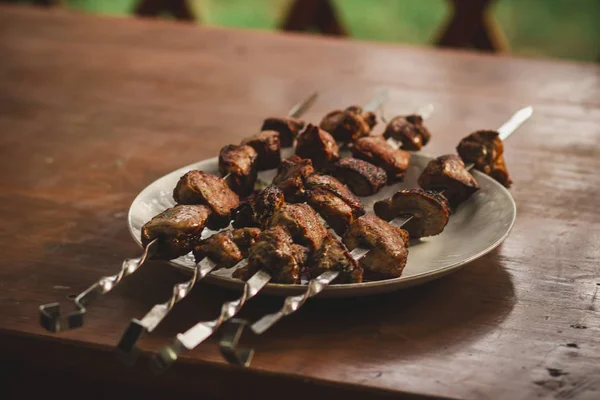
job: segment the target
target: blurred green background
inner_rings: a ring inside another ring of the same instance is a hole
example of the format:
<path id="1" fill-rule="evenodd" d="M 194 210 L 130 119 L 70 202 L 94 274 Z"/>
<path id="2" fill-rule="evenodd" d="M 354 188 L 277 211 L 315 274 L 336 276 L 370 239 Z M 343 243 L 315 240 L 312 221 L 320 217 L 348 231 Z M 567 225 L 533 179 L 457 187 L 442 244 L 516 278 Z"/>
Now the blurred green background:
<path id="1" fill-rule="evenodd" d="M 492 9 L 496 18 L 513 53 L 519 55 L 555 57 L 586 61 L 600 61 L 600 0 L 497 0 Z M 353 38 L 389 42 L 431 45 L 437 37 L 439 30 L 450 13 L 447 0 L 334 0 L 339 17 Z M 292 0 L 187 0 L 199 24 L 275 30 L 286 13 Z M 123 16 L 130 16 L 138 0 L 62 0 L 62 6 L 73 10 Z"/>

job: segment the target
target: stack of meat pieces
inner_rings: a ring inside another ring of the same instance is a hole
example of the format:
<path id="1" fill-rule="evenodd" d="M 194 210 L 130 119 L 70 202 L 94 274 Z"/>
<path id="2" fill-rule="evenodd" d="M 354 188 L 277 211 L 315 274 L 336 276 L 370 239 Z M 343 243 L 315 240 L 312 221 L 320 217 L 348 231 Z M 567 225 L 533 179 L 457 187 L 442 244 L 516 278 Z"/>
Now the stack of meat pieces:
<path id="1" fill-rule="evenodd" d="M 465 163 L 473 163 L 476 169 L 492 177 L 502 184 L 506 187 L 510 186 L 512 182 L 509 176 L 505 163 L 503 153 L 503 144 L 497 131 L 484 130 L 477 131 L 462 139 L 457 148 L 458 153 Z"/>
<path id="2" fill-rule="evenodd" d="M 429 142 L 431 135 L 428 129 L 423 124 L 423 118 L 419 115 L 410 115 L 406 116 L 398 116 L 392 119 L 387 125 L 383 135 L 386 139 L 390 138 L 397 142 L 401 143 L 401 149 L 408 150 L 417 151 Z"/>

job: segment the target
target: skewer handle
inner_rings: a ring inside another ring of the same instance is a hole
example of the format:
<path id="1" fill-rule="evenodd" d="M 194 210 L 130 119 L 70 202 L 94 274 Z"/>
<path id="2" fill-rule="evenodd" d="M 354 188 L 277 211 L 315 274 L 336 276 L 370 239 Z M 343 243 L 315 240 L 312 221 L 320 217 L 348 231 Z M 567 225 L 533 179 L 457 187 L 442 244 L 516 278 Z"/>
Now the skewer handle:
<path id="1" fill-rule="evenodd" d="M 309 109 L 316 100 L 318 96 L 318 92 L 315 91 L 308 97 L 301 102 L 297 104 L 290 109 L 288 113 L 289 117 L 298 118 L 305 112 Z"/>
<path id="2" fill-rule="evenodd" d="M 83 326 L 86 307 L 99 297 L 109 292 L 121 282 L 123 278 L 132 274 L 138 270 L 147 260 L 155 254 L 158 247 L 158 239 L 154 239 L 145 248 L 141 256 L 136 258 L 124 260 L 120 272 L 114 275 L 103 277 L 83 292 L 78 295 L 73 301 L 78 310 L 62 316 L 59 303 L 51 303 L 40 306 L 40 322 L 43 327 L 49 331 L 53 332 L 57 332 L 74 329 Z"/>
<path id="3" fill-rule="evenodd" d="M 161 372 L 175 362 L 183 352 L 193 349 L 209 337 L 225 322 L 237 314 L 248 300 L 255 296 L 271 279 L 271 275 L 263 270 L 261 270 L 256 273 L 245 283 L 242 295 L 237 299 L 223 304 L 218 318 L 212 321 L 202 322 L 198 323 L 184 333 L 178 334 L 174 340 L 168 345 L 163 348 L 154 358 L 153 366 L 157 372 Z M 237 267 L 244 267 L 248 260 L 242 260 Z"/>
<path id="4" fill-rule="evenodd" d="M 171 298 L 167 301 L 156 305 L 140 320 L 133 318 L 123 334 L 117 346 L 117 350 L 120 357 L 124 362 L 130 365 L 134 363 L 139 352 L 136 346 L 137 341 L 146 333 L 152 332 L 163 320 L 177 303 L 186 297 L 191 291 L 197 282 L 205 277 L 209 273 L 216 268 L 217 264 L 208 258 L 205 258 L 195 265 L 193 277 L 189 281 L 176 284 L 173 288 L 173 292 Z"/>
<path id="5" fill-rule="evenodd" d="M 499 136 L 502 141 L 506 140 L 509 136 L 513 133 L 526 121 L 532 116 L 533 112 L 532 106 L 528 106 L 523 108 L 518 111 L 505 123 L 498 129 Z"/>

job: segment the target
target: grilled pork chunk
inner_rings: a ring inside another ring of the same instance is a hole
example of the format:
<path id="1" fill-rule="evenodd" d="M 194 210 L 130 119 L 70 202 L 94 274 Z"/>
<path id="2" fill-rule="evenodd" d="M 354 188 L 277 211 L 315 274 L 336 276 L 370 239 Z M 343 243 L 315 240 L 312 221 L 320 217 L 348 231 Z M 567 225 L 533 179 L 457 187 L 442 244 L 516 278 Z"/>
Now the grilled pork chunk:
<path id="1" fill-rule="evenodd" d="M 268 222 L 268 226 L 273 226 L 277 225 L 284 226 L 290 233 L 295 242 L 307 247 L 312 253 L 321 247 L 322 243 L 328 232 L 321 222 L 316 212 L 307 204 L 298 204 L 284 203 L 272 216 Z"/>
<path id="2" fill-rule="evenodd" d="M 400 149 L 417 151 L 429 142 L 431 135 L 427 128 L 423 124 L 423 120 L 421 116 L 417 115 L 410 115 L 406 116 L 398 116 L 392 119 L 388 124 L 384 132 L 384 137 L 387 139 L 391 137 L 402 144 Z"/>
<path id="3" fill-rule="evenodd" d="M 364 207 L 361 202 L 348 188 L 335 178 L 329 175 L 313 174 L 307 178 L 306 183 L 309 193 L 308 204 L 312 207 L 324 218 L 328 225 L 332 228 L 340 235 L 344 233 L 352 221 L 365 213 Z"/>
<path id="4" fill-rule="evenodd" d="M 200 241 L 201 233 L 205 226 L 211 212 L 209 208 L 203 205 L 177 205 L 162 212 L 154 217 L 141 228 L 141 237 L 142 243 L 145 247 L 154 239 L 159 238 L 158 249 L 154 258 L 166 260 L 174 259 L 184 255 L 192 251 L 194 245 Z"/>
<path id="5" fill-rule="evenodd" d="M 248 146 L 227 145 L 221 149 L 219 156 L 219 171 L 222 176 L 231 174 L 227 181 L 232 190 L 242 197 L 248 196 L 253 191 L 257 176 L 257 160 L 258 154 L 252 147 Z"/>
<path id="6" fill-rule="evenodd" d="M 249 248 L 255 243 L 260 233 L 260 229 L 256 228 L 243 228 L 239 229 L 222 231 L 211 236 L 203 240 L 194 248 L 193 253 L 197 262 L 207 257 L 216 263 L 219 268 L 230 268 L 234 266 L 243 259 L 247 257 Z"/>
<path id="7" fill-rule="evenodd" d="M 238 269 L 234 272 L 233 277 L 244 280 L 248 280 L 252 275 L 262 269 L 266 270 L 272 277 L 273 283 L 296 284 L 300 283 L 300 270 L 304 265 L 307 259 L 307 249 L 299 245 L 294 243 L 290 234 L 283 226 L 275 226 L 261 232 L 255 244 L 250 247 L 247 267 Z"/>
<path id="8" fill-rule="evenodd" d="M 360 265 L 363 269 L 365 278 L 376 280 L 400 277 L 407 261 L 409 238 L 408 233 L 402 229 L 394 226 L 372 214 L 365 214 L 353 222 L 343 237 L 343 242 L 350 251 L 358 247 L 371 249 L 364 257 L 359 260 Z"/>
<path id="9" fill-rule="evenodd" d="M 430 161 L 419 177 L 418 183 L 424 189 L 430 190 L 443 191 L 443 196 L 447 198 L 449 203 L 452 208 L 456 208 L 461 203 L 467 199 L 480 188 L 474 177 L 466 170 L 464 163 L 459 156 L 453 154 L 448 155 L 444 155 Z"/>
<path id="10" fill-rule="evenodd" d="M 308 268 L 310 278 L 314 278 L 327 271 L 340 271 L 340 275 L 332 282 L 337 284 L 350 283 L 358 283 L 362 282 L 363 270 L 353 258 L 343 245 L 333 234 L 329 233 L 325 238 L 322 245 L 315 254 Z"/>
<path id="11" fill-rule="evenodd" d="M 302 202 L 306 200 L 307 194 L 305 186 L 305 179 L 315 172 L 310 159 L 304 159 L 296 155 L 293 155 L 285 160 L 279 165 L 277 173 L 272 182 L 275 185 L 281 189 L 285 196 L 285 200 L 289 202 Z"/>
<path id="12" fill-rule="evenodd" d="M 326 115 L 320 122 L 319 127 L 330 133 L 334 137 L 336 141 L 347 144 L 353 142 L 361 137 L 369 135 L 373 127 L 376 123 L 376 117 L 374 113 L 370 112 L 364 112 L 360 106 L 352 106 L 344 110 L 335 110 Z"/>
<path id="13" fill-rule="evenodd" d="M 206 225 L 211 229 L 218 229 L 227 226 L 230 221 L 231 210 L 239 206 L 239 198 L 237 194 L 232 191 L 222 178 L 216 176 L 199 170 L 192 170 L 181 177 L 176 186 L 173 193 L 174 200 L 179 204 L 200 204 L 207 205 L 212 212 Z"/>
<path id="14" fill-rule="evenodd" d="M 295 153 L 300 157 L 310 159 L 315 169 L 320 170 L 340 159 L 338 145 L 333 137 L 327 132 L 314 125 L 309 124 L 302 134 L 298 138 Z"/>
<path id="15" fill-rule="evenodd" d="M 388 182 L 401 181 L 403 180 L 410 161 L 410 154 L 406 151 L 392 148 L 382 136 L 366 136 L 355 141 L 352 151 L 353 157 L 366 161 L 385 170 L 388 178 Z"/>
<path id="16" fill-rule="evenodd" d="M 280 135 L 280 143 L 283 148 L 292 146 L 299 133 L 305 127 L 305 122 L 301 120 L 291 117 L 284 117 L 282 118 L 272 117 L 264 120 L 261 131 L 277 131 Z"/>
<path id="17" fill-rule="evenodd" d="M 442 232 L 449 219 L 450 211 L 446 198 L 436 192 L 419 189 L 408 189 L 401 190 L 388 199 L 379 201 L 374 204 L 374 211 L 377 216 L 387 221 L 389 221 L 397 217 L 413 217 L 402 228 L 408 232 L 412 238 L 417 238 L 436 235 Z"/>
<path id="18" fill-rule="evenodd" d="M 349 157 L 340 160 L 331 167 L 331 174 L 340 181 L 348 186 L 353 193 L 359 196 L 368 196 L 377 193 L 385 184 L 387 180 L 387 174 L 383 169 L 363 160 Z"/>
<path id="19" fill-rule="evenodd" d="M 482 130 L 477 131 L 462 139 L 457 148 L 458 153 L 465 163 L 474 163 L 476 169 L 492 177 L 506 187 L 510 187 L 512 182 L 507 171 L 503 155 L 503 144 L 497 131 Z"/>
<path id="20" fill-rule="evenodd" d="M 271 185 L 261 191 L 251 198 L 245 201 L 240 203 L 239 207 L 232 212 L 233 228 L 252 227 L 259 227 L 263 230 L 268 220 L 284 203 L 284 193 L 276 186 Z"/>
<path id="21" fill-rule="evenodd" d="M 258 153 L 257 164 L 257 168 L 259 171 L 277 168 L 281 161 L 281 152 L 280 135 L 278 132 L 270 130 L 265 130 L 242 141 L 241 145 L 247 145 L 252 147 Z"/>

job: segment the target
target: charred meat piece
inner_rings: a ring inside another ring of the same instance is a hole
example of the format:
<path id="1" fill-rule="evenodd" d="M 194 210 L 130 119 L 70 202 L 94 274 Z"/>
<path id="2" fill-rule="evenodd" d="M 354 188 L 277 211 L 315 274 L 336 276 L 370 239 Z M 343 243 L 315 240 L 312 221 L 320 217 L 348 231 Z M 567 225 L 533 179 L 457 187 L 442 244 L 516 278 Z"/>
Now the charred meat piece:
<path id="1" fill-rule="evenodd" d="M 296 284 L 300 283 L 300 270 L 304 265 L 307 259 L 307 249 L 299 245 L 294 243 L 290 234 L 283 226 L 275 226 L 261 232 L 255 244 L 250 247 L 247 266 L 239 269 L 234 272 L 233 277 L 244 280 L 248 280 L 252 275 L 262 269 L 266 270 L 272 277 L 272 281 L 276 283 L 291 284 Z"/>
<path id="2" fill-rule="evenodd" d="M 230 268 L 234 266 L 243 259 L 248 257 L 248 250 L 256 241 L 260 233 L 260 229 L 256 228 L 243 228 L 239 229 L 222 231 L 211 236 L 203 240 L 194 248 L 193 253 L 197 262 L 207 257 L 217 264 L 217 268 Z"/>
<path id="3" fill-rule="evenodd" d="M 277 131 L 280 135 L 280 143 L 283 148 L 292 146 L 299 133 L 305 127 L 305 122 L 301 120 L 291 117 L 285 117 L 281 118 L 273 117 L 264 120 L 261 131 Z"/>
<path id="4" fill-rule="evenodd" d="M 257 153 L 252 147 L 248 146 L 227 145 L 221 149 L 218 160 L 219 166 L 219 171 L 222 176 L 231 174 L 227 180 L 232 190 L 242 197 L 248 196 L 253 191 L 257 176 Z"/>
<path id="5" fill-rule="evenodd" d="M 365 214 L 353 222 L 348 230 L 343 237 L 343 242 L 350 251 L 360 246 L 371 250 L 364 257 L 359 260 L 359 264 L 363 269 L 365 278 L 376 280 L 400 277 L 406 264 L 408 253 L 409 236 L 407 232 L 400 228 L 394 226 L 372 214 Z"/>
<path id="6" fill-rule="evenodd" d="M 237 228 L 248 227 L 259 227 L 264 229 L 267 221 L 284 203 L 284 193 L 276 186 L 271 185 L 261 191 L 251 198 L 241 203 L 238 208 L 233 211 L 233 227 Z"/>
<path id="7" fill-rule="evenodd" d="M 462 139 L 457 148 L 458 153 L 465 163 L 474 163 L 476 169 L 492 177 L 506 187 L 510 187 L 512 182 L 507 171 L 503 155 L 503 144 L 497 131 L 482 130 L 477 131 Z"/>
<path id="8" fill-rule="evenodd" d="M 423 189 L 441 191 L 443 190 L 443 196 L 447 198 L 449 203 L 452 208 L 456 208 L 461 203 L 467 199 L 480 188 L 474 177 L 466 170 L 464 163 L 458 155 L 451 154 L 449 155 L 444 155 L 430 161 L 419 177 L 418 183 Z"/>
<path id="9" fill-rule="evenodd" d="M 389 221 L 397 217 L 412 217 L 402 228 L 408 232 L 412 238 L 417 238 L 431 236 L 441 233 L 448 222 L 450 211 L 446 198 L 436 192 L 419 189 L 408 189 L 401 190 L 388 199 L 379 201 L 374 204 L 374 211 L 377 216 L 387 221 Z"/>
<path id="10" fill-rule="evenodd" d="M 277 168 L 281 161 L 281 152 L 280 135 L 278 132 L 270 130 L 265 130 L 242 141 L 241 145 L 247 145 L 252 147 L 258 153 L 257 168 L 259 171 Z"/>
<path id="11" fill-rule="evenodd" d="M 289 202 L 302 202 L 306 200 L 307 195 L 305 185 L 305 179 L 315 172 L 310 159 L 304 159 L 296 155 L 293 155 L 282 162 L 278 168 L 277 174 L 271 182 L 282 190 L 285 196 L 285 200 Z"/>
<path id="12" fill-rule="evenodd" d="M 361 202 L 348 188 L 335 178 L 329 175 L 313 174 L 307 178 L 306 183 L 309 193 L 308 204 L 312 207 L 324 218 L 328 225 L 332 228 L 340 235 L 344 233 L 352 221 L 365 213 L 364 207 Z"/>
<path id="13" fill-rule="evenodd" d="M 314 125 L 309 124 L 302 134 L 298 138 L 295 153 L 300 157 L 310 159 L 315 169 L 320 170 L 336 161 L 340 159 L 338 145 L 333 137 L 327 132 Z"/>
<path id="14" fill-rule="evenodd" d="M 417 151 L 429 142 L 431 135 L 427 128 L 423 124 L 423 120 L 421 116 L 417 115 L 409 115 L 407 116 L 398 116 L 392 119 L 387 125 L 383 135 L 386 139 L 391 138 L 401 143 L 401 149 Z"/>
<path id="15" fill-rule="evenodd" d="M 310 251 L 315 251 L 320 248 L 323 241 L 328 232 L 320 220 L 316 212 L 307 204 L 296 204 L 284 203 L 280 209 L 273 214 L 268 223 L 268 226 L 280 225 L 286 227 L 292 236 L 295 242 L 309 248 Z"/>
<path id="16" fill-rule="evenodd" d="M 330 133 L 337 141 L 347 144 L 353 142 L 361 137 L 369 135 L 373 126 L 376 124 L 376 118 L 374 113 L 370 112 L 363 112 L 362 108 L 358 106 L 352 106 L 344 110 L 335 110 L 326 115 L 320 122 L 319 127 Z"/>
<path id="17" fill-rule="evenodd" d="M 202 232 L 211 213 L 210 208 L 203 205 L 177 205 L 162 212 L 154 217 L 141 228 L 141 239 L 144 247 L 153 240 L 159 238 L 157 254 L 153 258 L 167 260 L 174 259 L 189 253 L 200 240 Z"/>
<path id="18" fill-rule="evenodd" d="M 333 234 L 329 233 L 324 240 L 322 245 L 316 253 L 308 269 L 310 278 L 314 278 L 327 271 L 340 271 L 339 276 L 332 282 L 337 284 L 350 283 L 358 283 L 362 282 L 363 270 L 343 245 Z"/>
<path id="19" fill-rule="evenodd" d="M 173 197 L 178 204 L 201 204 L 206 205 L 210 208 L 212 212 L 207 224 L 210 229 L 218 229 L 226 226 L 230 223 L 231 210 L 239 206 L 239 196 L 229 188 L 223 179 L 214 175 L 198 170 L 192 170 L 181 177 L 176 186 L 173 193 Z"/>
<path id="20" fill-rule="evenodd" d="M 410 161 L 410 154 L 406 151 L 392 148 L 382 136 L 369 136 L 358 139 L 354 144 L 352 151 L 353 157 L 364 160 L 385 170 L 388 178 L 388 182 L 402 181 L 404 177 Z"/>
<path id="21" fill-rule="evenodd" d="M 368 196 L 377 193 L 385 184 L 387 180 L 387 174 L 383 169 L 363 160 L 349 157 L 343 158 L 333 165 L 330 170 L 332 175 L 340 181 L 348 186 L 353 193 L 359 196 Z"/>

